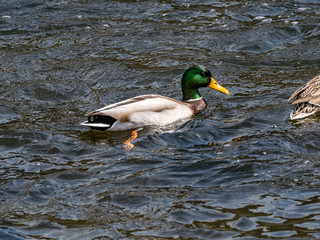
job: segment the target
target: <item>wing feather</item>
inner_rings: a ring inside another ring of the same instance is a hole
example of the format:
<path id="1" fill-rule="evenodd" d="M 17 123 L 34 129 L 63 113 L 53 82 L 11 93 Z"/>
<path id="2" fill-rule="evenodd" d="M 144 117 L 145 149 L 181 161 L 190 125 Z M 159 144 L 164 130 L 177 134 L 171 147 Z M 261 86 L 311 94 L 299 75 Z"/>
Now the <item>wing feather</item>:
<path id="1" fill-rule="evenodd" d="M 130 115 L 134 113 L 141 112 L 147 112 L 152 113 L 161 112 L 167 110 L 172 110 L 176 108 L 180 105 L 184 105 L 188 106 L 188 104 L 181 102 L 171 98 L 158 95 L 142 95 L 136 97 L 125 100 L 114 104 L 108 105 L 104 107 L 91 112 L 87 114 L 87 116 L 96 115 L 103 115 L 110 116 L 117 119 L 120 122 L 125 122 L 129 121 Z"/>
<path id="2" fill-rule="evenodd" d="M 303 102 L 307 102 L 309 101 L 320 94 L 320 75 L 318 75 L 308 82 L 306 83 L 292 94 L 288 100 L 288 103 L 296 97 L 297 98 L 292 104 L 300 103 Z"/>
<path id="3" fill-rule="evenodd" d="M 289 102 L 302 92 L 304 91 L 307 86 L 307 83 L 305 84 L 294 92 L 290 97 L 288 100 L 288 102 Z"/>
<path id="4" fill-rule="evenodd" d="M 298 119 L 303 118 L 312 114 L 320 110 L 320 75 L 318 75 L 310 81 L 306 83 L 296 91 L 292 94 L 288 101 L 289 102 L 295 98 L 295 99 L 292 103 L 294 107 L 290 115 L 291 120 L 292 119 Z"/>
<path id="5" fill-rule="evenodd" d="M 310 99 L 309 103 L 313 104 L 320 107 L 320 94 L 316 96 L 311 99 Z"/>

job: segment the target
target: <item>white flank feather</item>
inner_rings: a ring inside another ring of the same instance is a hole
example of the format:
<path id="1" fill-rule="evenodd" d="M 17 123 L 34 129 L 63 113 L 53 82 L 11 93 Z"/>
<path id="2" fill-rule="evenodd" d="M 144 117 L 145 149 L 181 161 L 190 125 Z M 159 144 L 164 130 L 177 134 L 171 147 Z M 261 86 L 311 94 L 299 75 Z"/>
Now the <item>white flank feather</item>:
<path id="1" fill-rule="evenodd" d="M 80 123 L 80 125 L 92 127 L 101 128 L 109 128 L 110 126 L 109 124 L 99 123 L 90 123 L 87 121 Z"/>

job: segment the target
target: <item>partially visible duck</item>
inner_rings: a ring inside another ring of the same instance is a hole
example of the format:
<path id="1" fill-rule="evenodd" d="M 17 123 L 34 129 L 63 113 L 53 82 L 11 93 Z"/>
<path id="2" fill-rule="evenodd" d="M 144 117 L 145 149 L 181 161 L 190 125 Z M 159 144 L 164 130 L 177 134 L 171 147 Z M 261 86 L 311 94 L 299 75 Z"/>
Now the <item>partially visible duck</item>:
<path id="1" fill-rule="evenodd" d="M 135 129 L 146 126 L 153 125 L 159 125 L 161 126 L 170 124 L 182 119 L 188 118 L 201 111 L 206 107 L 206 103 L 199 93 L 198 88 L 205 87 L 211 88 L 226 94 L 230 94 L 228 90 L 218 84 L 213 78 L 211 72 L 201 65 L 199 66 L 193 66 L 186 70 L 182 77 L 181 85 L 182 89 L 183 97 L 182 101 L 159 95 L 142 95 L 109 105 L 86 114 L 88 116 L 88 120 L 80 124 L 94 129 L 114 131 L 122 130 Z"/>
<path id="2" fill-rule="evenodd" d="M 294 92 L 288 100 L 288 102 L 292 101 L 293 99 L 295 100 L 291 103 L 293 104 L 293 109 L 290 115 L 290 119 L 292 120 L 299 119 L 306 117 L 319 111 L 320 111 L 320 75 L 318 75 Z"/>

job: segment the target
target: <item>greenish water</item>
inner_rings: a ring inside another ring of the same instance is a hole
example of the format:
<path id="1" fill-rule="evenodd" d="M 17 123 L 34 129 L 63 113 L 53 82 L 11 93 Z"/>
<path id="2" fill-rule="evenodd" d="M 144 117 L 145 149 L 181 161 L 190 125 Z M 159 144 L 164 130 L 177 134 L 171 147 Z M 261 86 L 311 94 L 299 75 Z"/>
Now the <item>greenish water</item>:
<path id="1" fill-rule="evenodd" d="M 0 239 L 251 239 L 320 239 L 320 135 L 319 114 L 300 121 L 289 121 L 290 106 L 286 101 L 296 89 L 319 73 L 320 55 L 320 2 L 310 0 L 278 1 L 101 1 L 0 1 L 0 71 L 1 95 L 0 115 Z M 181 99 L 180 80 L 183 73 L 193 63 L 202 64 L 211 70 L 215 79 L 232 93 L 228 96 L 206 89 L 200 91 L 208 104 L 207 109 L 188 121 L 163 128 L 147 128 L 141 131 L 132 151 L 123 150 L 122 142 L 130 136 L 130 131 L 118 132 L 100 132 L 81 127 L 79 123 L 85 120 L 84 114 L 94 109 L 141 94 L 153 93 Z"/>

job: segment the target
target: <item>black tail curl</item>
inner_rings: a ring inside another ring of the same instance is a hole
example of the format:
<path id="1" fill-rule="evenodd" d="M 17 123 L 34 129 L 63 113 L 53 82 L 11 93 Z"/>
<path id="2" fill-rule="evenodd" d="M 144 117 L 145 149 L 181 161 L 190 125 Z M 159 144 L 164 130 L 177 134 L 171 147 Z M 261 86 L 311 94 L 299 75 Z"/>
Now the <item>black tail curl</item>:
<path id="1" fill-rule="evenodd" d="M 92 127 L 90 126 L 92 129 L 101 130 L 103 131 L 108 129 L 118 120 L 110 116 L 100 115 L 93 115 L 88 117 L 88 123 L 102 123 L 107 124 L 110 126 L 108 127 Z"/>

